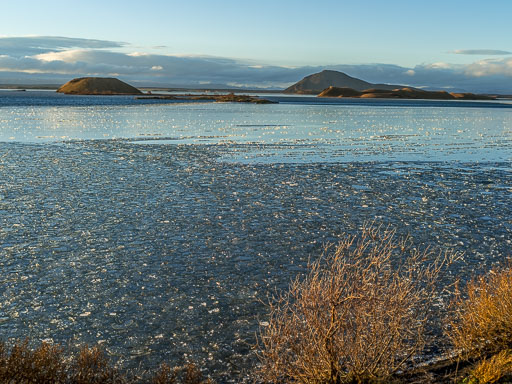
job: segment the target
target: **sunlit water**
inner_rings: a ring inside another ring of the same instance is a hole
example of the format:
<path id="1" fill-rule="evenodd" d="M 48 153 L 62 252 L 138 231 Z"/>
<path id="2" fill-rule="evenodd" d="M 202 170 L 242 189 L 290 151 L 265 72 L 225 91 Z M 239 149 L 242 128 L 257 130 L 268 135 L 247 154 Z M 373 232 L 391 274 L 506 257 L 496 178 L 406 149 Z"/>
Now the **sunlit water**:
<path id="1" fill-rule="evenodd" d="M 483 272 L 511 257 L 512 225 L 512 110 L 508 104 L 386 101 L 336 103 L 306 98 L 277 98 L 285 103 L 270 105 L 199 103 L 139 103 L 130 98 L 64 97 L 51 94 L 0 92 L 0 331 L 3 339 L 51 340 L 65 344 L 102 343 L 124 368 L 154 367 L 164 360 L 174 363 L 190 356 L 220 381 L 240 381 L 255 360 L 252 348 L 260 322 L 265 321 L 265 309 L 259 300 L 276 289 L 285 289 L 290 279 L 303 271 L 308 259 L 320 255 L 323 246 L 373 220 L 413 236 L 414 246 L 450 248 L 464 252 L 464 257 L 451 267 L 446 280 Z"/>

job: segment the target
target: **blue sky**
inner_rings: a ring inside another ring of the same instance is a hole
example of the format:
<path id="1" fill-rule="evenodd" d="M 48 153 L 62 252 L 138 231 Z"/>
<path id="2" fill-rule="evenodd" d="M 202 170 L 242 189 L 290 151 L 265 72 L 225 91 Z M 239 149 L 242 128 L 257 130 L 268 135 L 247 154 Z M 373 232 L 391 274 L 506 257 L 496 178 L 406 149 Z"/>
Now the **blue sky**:
<path id="1" fill-rule="evenodd" d="M 233 1 L 229 0 L 205 1 L 141 0 L 35 1 L 5 1 L 0 12 L 0 82 L 28 80 L 39 81 L 63 80 L 76 75 L 114 75 L 138 83 L 170 85 L 211 83 L 268 87 L 282 86 L 298 80 L 305 75 L 324 68 L 338 69 L 372 82 L 391 82 L 410 85 L 486 92 L 499 91 L 512 93 L 512 23 L 508 20 L 512 14 L 512 0 L 495 0 L 488 2 L 466 0 L 422 1 L 410 0 L 318 1 L 286 0 Z"/>

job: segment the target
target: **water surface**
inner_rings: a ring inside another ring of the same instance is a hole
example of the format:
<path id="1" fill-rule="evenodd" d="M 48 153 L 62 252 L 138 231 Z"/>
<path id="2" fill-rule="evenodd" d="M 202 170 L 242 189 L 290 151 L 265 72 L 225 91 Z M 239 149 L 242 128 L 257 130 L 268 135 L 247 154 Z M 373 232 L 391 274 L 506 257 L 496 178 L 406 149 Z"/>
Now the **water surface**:
<path id="1" fill-rule="evenodd" d="M 285 289 L 291 278 L 304 271 L 309 258 L 319 256 L 325 243 L 336 242 L 345 232 L 354 233 L 366 222 L 373 220 L 413 236 L 413 247 L 450 248 L 464 252 L 464 257 L 447 271 L 446 282 L 484 272 L 510 258 L 512 234 L 512 170 L 511 165 L 512 109 L 486 105 L 383 105 L 321 104 L 305 101 L 272 105 L 215 104 L 99 105 L 84 98 L 76 105 L 15 105 L 4 100 L 0 114 L 0 334 L 5 338 L 49 339 L 67 344 L 101 343 L 124 368 L 155 367 L 164 359 L 172 363 L 191 356 L 220 381 L 241 382 L 256 359 L 251 347 L 266 310 L 259 300 L 276 289 Z"/>

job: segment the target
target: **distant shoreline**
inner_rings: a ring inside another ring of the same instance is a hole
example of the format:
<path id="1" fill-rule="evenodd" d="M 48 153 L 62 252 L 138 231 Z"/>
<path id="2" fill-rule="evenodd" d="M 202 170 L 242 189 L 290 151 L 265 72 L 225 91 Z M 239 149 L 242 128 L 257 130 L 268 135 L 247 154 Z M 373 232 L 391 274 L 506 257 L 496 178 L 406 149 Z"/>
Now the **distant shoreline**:
<path id="1" fill-rule="evenodd" d="M 210 93 L 214 92 L 235 93 L 258 93 L 279 94 L 283 93 L 283 90 L 277 89 L 255 89 L 233 88 L 205 88 L 161 87 L 138 87 L 141 91 L 148 92 L 148 91 L 155 92 L 199 92 Z M 13 90 L 56 90 L 63 84 L 0 84 L 0 89 Z"/>
<path id="2" fill-rule="evenodd" d="M 140 87 L 139 89 L 144 92 L 142 96 L 164 96 L 156 92 L 179 92 L 184 94 L 192 92 L 197 93 L 204 93 L 205 95 L 209 95 L 217 93 L 228 93 L 243 94 L 247 93 L 254 94 L 284 94 L 282 90 L 270 90 L 248 89 L 240 89 L 222 88 L 214 89 L 184 88 L 162 87 Z M 61 85 L 53 84 L 44 84 L 38 85 L 30 84 L 0 84 L 0 90 L 24 91 L 27 90 L 35 91 L 33 90 L 56 91 Z M 512 94 L 488 94 L 484 93 L 479 95 L 495 98 L 495 100 L 512 100 Z M 307 94 L 310 96 L 314 96 L 317 94 Z M 177 96 L 182 96 L 182 94 L 178 94 Z M 147 92 L 155 92 L 150 94 Z"/>
<path id="3" fill-rule="evenodd" d="M 251 96 L 244 94 L 238 94 L 231 93 L 227 94 L 176 94 L 172 95 L 156 94 L 145 94 L 134 97 L 137 99 L 146 99 L 169 100 L 188 100 L 199 101 L 230 102 L 248 103 L 261 104 L 277 104 L 278 102 L 265 99 L 255 96 Z"/>

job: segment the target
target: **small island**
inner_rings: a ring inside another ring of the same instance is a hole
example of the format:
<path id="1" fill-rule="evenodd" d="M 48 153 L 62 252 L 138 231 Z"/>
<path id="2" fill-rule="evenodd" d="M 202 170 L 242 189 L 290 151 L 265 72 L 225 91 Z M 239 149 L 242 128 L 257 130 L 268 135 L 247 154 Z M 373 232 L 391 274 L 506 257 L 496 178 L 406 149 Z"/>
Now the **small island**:
<path id="1" fill-rule="evenodd" d="M 138 89 L 116 78 L 85 77 L 81 78 L 76 78 L 68 82 L 57 89 L 57 92 L 72 95 L 135 95 L 137 99 L 179 100 L 191 100 L 195 101 L 199 100 L 221 102 L 232 102 L 262 104 L 273 104 L 278 102 L 276 102 L 254 96 L 244 95 L 235 95 L 234 93 L 215 95 L 201 95 L 185 94 L 177 95 L 155 94 L 145 94 Z"/>
<path id="2" fill-rule="evenodd" d="M 140 90 L 116 78 L 86 77 L 81 78 L 76 78 L 66 83 L 56 90 L 59 93 L 81 95 L 139 95 L 143 93 Z"/>
<path id="3" fill-rule="evenodd" d="M 140 96 L 136 99 L 148 99 L 171 100 L 187 100 L 194 101 L 201 100 L 205 101 L 224 102 L 250 103 L 259 104 L 276 104 L 277 102 L 265 99 L 260 98 L 256 96 L 244 95 L 237 95 L 233 93 L 228 93 L 230 94 L 208 95 L 180 94 L 176 95 L 160 95 Z"/>

